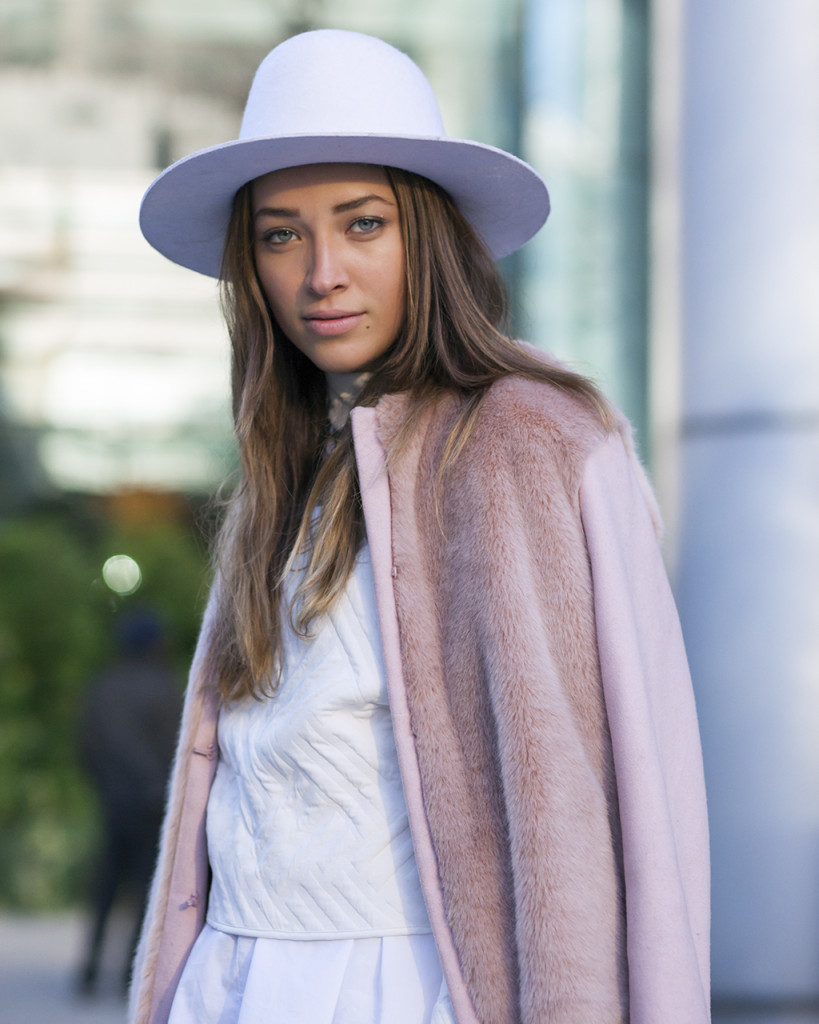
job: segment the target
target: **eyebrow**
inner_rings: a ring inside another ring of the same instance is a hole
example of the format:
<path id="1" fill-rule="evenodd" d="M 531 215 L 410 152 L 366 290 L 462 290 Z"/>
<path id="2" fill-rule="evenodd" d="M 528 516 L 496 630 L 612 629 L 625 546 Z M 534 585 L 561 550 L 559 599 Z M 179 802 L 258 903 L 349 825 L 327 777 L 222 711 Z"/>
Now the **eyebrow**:
<path id="1" fill-rule="evenodd" d="M 333 213 L 341 213 L 356 209 L 372 201 L 377 201 L 392 206 L 396 205 L 382 196 L 373 193 L 333 206 Z M 295 218 L 299 216 L 299 211 L 293 208 L 275 207 L 263 207 L 255 212 L 254 219 L 261 216 L 267 216 L 287 218 Z"/>

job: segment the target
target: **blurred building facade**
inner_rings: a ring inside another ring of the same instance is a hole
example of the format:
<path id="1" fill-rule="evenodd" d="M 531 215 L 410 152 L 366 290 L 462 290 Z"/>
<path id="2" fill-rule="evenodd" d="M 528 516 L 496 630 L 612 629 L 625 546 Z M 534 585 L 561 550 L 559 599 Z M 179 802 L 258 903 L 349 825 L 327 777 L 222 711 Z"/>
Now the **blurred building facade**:
<path id="1" fill-rule="evenodd" d="M 814 0 L 753 4 L 738 0 L 422 0 L 410 6 L 389 0 L 1 0 L 0 22 L 0 515 L 23 493 L 55 488 L 102 494 L 133 487 L 199 492 L 212 490 L 231 461 L 226 346 L 215 283 L 168 264 L 143 242 L 135 224 L 140 195 L 160 167 L 192 150 L 235 136 L 253 68 L 271 47 L 296 30 L 336 26 L 379 34 L 417 59 L 434 84 L 449 132 L 516 150 L 545 174 L 553 197 L 549 227 L 505 265 L 519 333 L 595 377 L 632 418 L 659 487 L 702 718 L 714 842 L 714 1020 L 781 1023 L 819 1019 L 819 349 L 819 187 L 819 10 Z"/>
<path id="2" fill-rule="evenodd" d="M 549 232 L 505 266 L 520 333 L 594 375 L 626 407 L 646 440 L 646 192 L 645 3 L 617 0 L 487 0 L 407 5 L 369 0 L 196 2 L 183 0 L 3 0 L 0 10 L 0 408 L 16 434 L 24 434 L 39 456 L 45 480 L 62 489 L 101 492 L 123 487 L 211 490 L 230 465 L 227 352 L 215 283 L 172 266 L 144 243 L 135 224 L 140 196 L 159 168 L 195 149 L 235 137 L 252 72 L 263 54 L 287 35 L 313 26 L 342 27 L 380 34 L 422 64 L 439 96 L 450 134 L 480 139 L 524 154 L 549 176 L 556 203 Z"/>

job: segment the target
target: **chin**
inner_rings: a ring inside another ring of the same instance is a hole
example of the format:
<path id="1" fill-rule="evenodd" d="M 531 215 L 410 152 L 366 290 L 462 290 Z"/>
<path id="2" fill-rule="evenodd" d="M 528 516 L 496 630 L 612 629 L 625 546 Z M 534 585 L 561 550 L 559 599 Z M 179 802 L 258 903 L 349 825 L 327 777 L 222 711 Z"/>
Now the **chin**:
<path id="1" fill-rule="evenodd" d="M 357 360 L 317 360 L 316 364 L 324 373 L 355 373 L 360 372 L 369 366 L 368 362 Z"/>
<path id="2" fill-rule="evenodd" d="M 314 361 L 319 368 L 325 372 L 334 373 L 357 373 L 371 368 L 378 356 L 374 356 L 370 353 L 340 352 L 316 352 Z"/>

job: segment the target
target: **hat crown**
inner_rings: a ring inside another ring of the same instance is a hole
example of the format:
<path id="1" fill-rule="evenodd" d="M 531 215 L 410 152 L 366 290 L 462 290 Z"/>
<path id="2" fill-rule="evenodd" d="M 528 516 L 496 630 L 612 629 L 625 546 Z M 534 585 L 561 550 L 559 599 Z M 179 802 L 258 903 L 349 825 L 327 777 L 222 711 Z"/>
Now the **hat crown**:
<path id="1" fill-rule="evenodd" d="M 383 41 L 354 32 L 338 30 L 315 30 L 292 37 L 271 51 L 258 68 L 249 93 L 239 137 L 245 139 L 295 135 L 360 135 L 373 134 L 442 137 L 446 135 L 436 98 L 426 77 L 409 57 Z"/>

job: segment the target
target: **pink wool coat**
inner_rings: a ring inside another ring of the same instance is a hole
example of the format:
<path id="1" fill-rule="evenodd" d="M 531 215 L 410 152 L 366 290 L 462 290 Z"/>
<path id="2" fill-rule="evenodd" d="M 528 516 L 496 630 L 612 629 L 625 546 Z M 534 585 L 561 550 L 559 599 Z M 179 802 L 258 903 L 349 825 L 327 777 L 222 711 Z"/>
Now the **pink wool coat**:
<path id="1" fill-rule="evenodd" d="M 353 428 L 397 749 L 422 886 L 458 1024 L 705 1024 L 708 1020 L 708 850 L 703 778 L 695 709 L 679 625 L 658 549 L 654 500 L 633 451 L 627 425 L 609 434 L 579 400 L 545 384 L 507 377 L 489 389 L 463 452 L 442 477 L 437 470 L 457 403 L 449 397 L 430 410 L 407 448 L 387 466 L 384 455 L 404 419 L 406 398 L 387 395 L 376 407 L 353 410 Z M 180 972 L 205 918 L 208 877 L 204 816 L 217 756 L 217 703 L 202 667 L 211 626 L 208 611 L 192 671 L 157 874 L 135 968 L 130 1021 L 142 1024 L 166 1022 Z"/>

